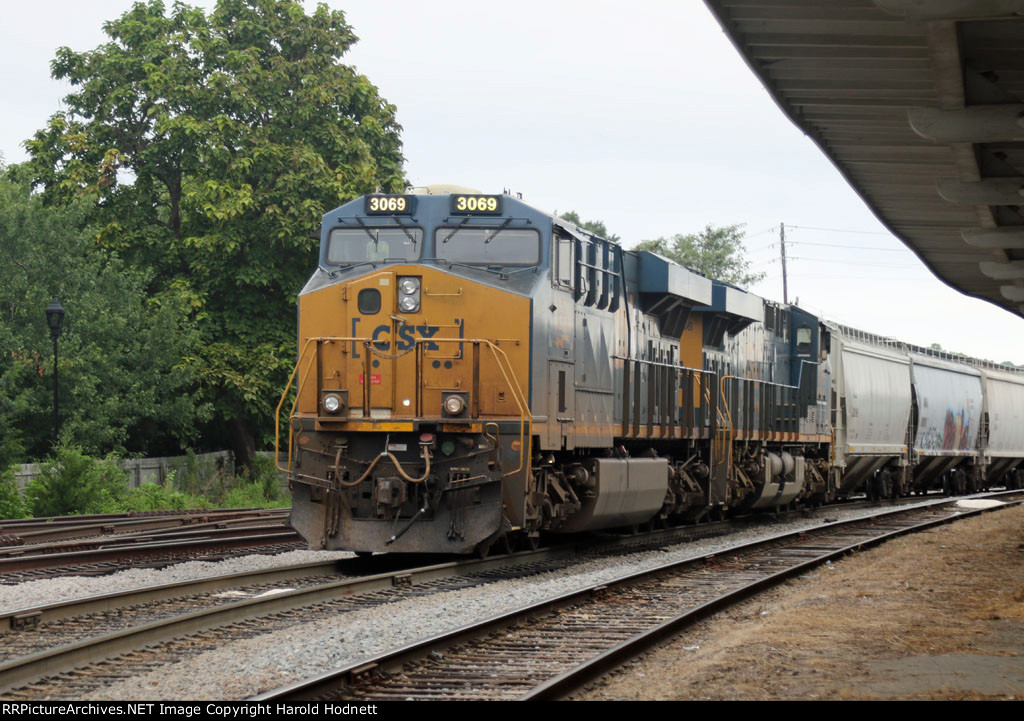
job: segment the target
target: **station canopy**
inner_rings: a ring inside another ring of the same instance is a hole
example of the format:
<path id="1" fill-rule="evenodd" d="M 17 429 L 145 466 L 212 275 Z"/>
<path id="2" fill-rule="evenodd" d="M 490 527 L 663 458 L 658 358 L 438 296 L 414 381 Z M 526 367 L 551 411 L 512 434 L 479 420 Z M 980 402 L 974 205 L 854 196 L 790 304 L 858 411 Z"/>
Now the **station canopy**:
<path id="1" fill-rule="evenodd" d="M 704 0 L 733 43 L 788 117 L 814 140 L 880 220 L 940 278 L 964 294 L 990 301 L 1024 318 L 1024 0 Z"/>

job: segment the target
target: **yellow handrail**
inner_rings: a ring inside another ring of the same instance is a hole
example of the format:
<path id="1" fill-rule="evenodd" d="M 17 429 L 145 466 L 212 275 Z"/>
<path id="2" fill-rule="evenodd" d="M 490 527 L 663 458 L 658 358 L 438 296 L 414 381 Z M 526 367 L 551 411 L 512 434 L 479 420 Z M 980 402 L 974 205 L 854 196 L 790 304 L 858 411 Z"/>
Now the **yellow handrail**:
<path id="1" fill-rule="evenodd" d="M 315 338 L 309 338 L 304 345 L 283 392 L 275 411 L 275 465 L 278 471 L 289 473 L 291 466 L 291 462 L 293 430 L 289 422 L 288 455 L 288 468 L 282 468 L 279 461 L 279 451 L 280 411 L 287 397 L 303 358 Z M 298 401 L 299 390 L 297 390 L 295 402 L 289 415 L 289 421 L 294 417 L 295 406 Z M 310 366 L 312 361 L 311 357 Z"/>
<path id="2" fill-rule="evenodd" d="M 484 345 L 490 350 L 497 366 L 518 407 L 520 414 L 520 464 L 515 470 L 505 473 L 503 478 L 520 473 L 532 458 L 532 415 L 529 410 L 528 402 L 506 352 L 488 339 L 455 338 L 418 338 L 413 341 L 417 344 L 430 342 L 467 343 Z M 280 465 L 280 415 L 282 407 L 295 380 L 299 367 L 309 351 L 310 346 L 317 342 L 358 342 L 366 344 L 373 342 L 371 338 L 354 337 L 325 336 L 307 338 L 275 411 L 275 465 L 279 471 L 290 472 L 292 461 L 294 429 L 289 421 L 288 453 L 287 469 Z M 309 369 L 315 359 L 315 355 L 309 358 L 305 372 L 300 378 L 295 401 L 292 406 L 289 416 L 290 421 L 296 417 L 295 412 L 302 391 L 309 379 Z M 416 380 L 418 386 L 422 386 L 423 380 L 419 376 Z"/>

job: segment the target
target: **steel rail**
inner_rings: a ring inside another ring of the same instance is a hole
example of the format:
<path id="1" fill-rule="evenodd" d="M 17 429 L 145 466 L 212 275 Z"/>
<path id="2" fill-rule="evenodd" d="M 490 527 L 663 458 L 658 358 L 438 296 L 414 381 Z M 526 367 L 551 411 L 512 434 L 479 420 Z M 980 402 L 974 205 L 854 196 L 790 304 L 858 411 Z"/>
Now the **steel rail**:
<path id="1" fill-rule="evenodd" d="M 380 555 L 372 558 L 345 558 L 327 561 L 285 565 L 273 568 L 219 575 L 164 584 L 158 584 L 121 591 L 95 595 L 49 604 L 25 607 L 0 613 L 0 636 L 12 629 L 18 629 L 98 612 L 120 609 L 128 606 L 237 587 L 253 583 L 271 583 L 305 576 L 330 574 L 361 575 L 368 568 L 394 562 L 395 556 Z M 595 553 L 616 549 L 659 547 L 707 537 L 725 535 L 749 519 L 743 518 L 699 525 L 693 525 L 623 536 L 603 535 L 570 544 L 566 547 L 548 547 L 491 557 L 486 563 L 502 559 L 514 559 L 517 564 L 557 558 L 563 555 L 578 556 L 583 549 Z M 424 566 L 400 561 L 394 573 L 408 574 L 413 582 L 419 579 L 418 571 L 446 567 L 456 568 L 459 562 L 439 564 L 431 563 Z M 478 559 L 467 559 L 467 563 L 475 563 Z"/>
<path id="2" fill-rule="evenodd" d="M 12 659 L 0 665 L 0 692 L 35 682 L 45 677 L 150 645 L 263 616 L 327 601 L 398 587 L 414 587 L 430 581 L 519 566 L 527 567 L 542 561 L 579 557 L 581 550 L 599 551 L 641 545 L 662 546 L 672 541 L 671 535 L 710 529 L 708 524 L 656 532 L 652 534 L 577 543 L 483 559 L 468 559 L 415 568 L 400 568 L 390 572 L 320 584 L 263 598 L 255 598 L 179 615 Z M 0 621 L 13 630 L 28 629 L 39 624 L 155 601 L 166 600 L 254 583 L 270 583 L 324 573 L 326 567 L 339 565 L 338 560 L 232 574 L 142 588 L 18 610 L 0 615 Z M 352 559 L 352 566 L 367 565 L 367 559 Z M 893 512 L 886 512 L 869 518 L 884 517 Z"/>
<path id="3" fill-rule="evenodd" d="M 266 518 L 238 519 L 234 521 L 223 521 L 161 529 L 157 532 L 145 531 L 141 532 L 109 535 L 98 538 L 89 538 L 78 540 L 69 540 L 20 546 L 11 546 L 0 548 L 0 559 L 19 557 L 24 558 L 78 551 L 96 550 L 105 548 L 138 546 L 144 544 L 234 535 L 240 536 L 274 532 L 284 529 L 291 530 L 285 518 L 268 523 Z"/>
<path id="4" fill-rule="evenodd" d="M 121 591 L 100 594 L 48 604 L 25 607 L 0 613 L 0 635 L 58 621 L 102 612 L 122 609 L 130 606 L 163 601 L 235 588 L 246 585 L 264 583 L 273 583 L 317 575 L 343 575 L 339 560 L 296 564 L 273 568 L 210 576 L 199 579 L 152 585 Z"/>
<path id="5" fill-rule="evenodd" d="M 378 674 L 397 671 L 409 663 L 492 634 L 548 616 L 564 608 L 597 599 L 613 588 L 626 588 L 677 571 L 714 562 L 717 557 L 762 549 L 785 542 L 875 523 L 911 514 L 933 511 L 962 499 L 888 511 L 848 521 L 833 523 L 818 529 L 789 532 L 704 555 L 667 563 L 655 568 L 631 573 L 488 618 L 342 667 L 338 669 L 253 696 L 249 701 L 292 700 L 328 697 L 338 689 L 352 688 Z M 882 542 L 910 530 L 896 529 L 862 539 L 833 553 L 822 554 L 799 564 L 802 570 L 824 563 L 830 558 Z M 598 673 L 628 654 L 626 650 L 616 650 L 617 645 L 584 662 L 589 668 L 580 674 Z M 538 698 L 557 696 L 561 689 L 569 687 L 571 672 L 567 672 L 565 680 L 557 680 L 564 674 L 557 674 L 537 687 Z M 796 572 L 788 572 L 784 576 L 778 573 L 749 585 L 746 594 L 789 577 Z M 943 522 L 971 516 L 992 508 L 958 512 L 942 518 Z M 650 635 L 652 642 L 672 632 L 668 628 L 658 631 L 649 630 L 640 635 Z M 705 614 L 712 612 L 721 601 L 703 603 Z M 991 497 L 1005 496 L 1013 491 L 987 495 Z M 916 530 L 921 530 L 927 524 L 915 524 Z M 521 698 L 532 698 L 532 690 Z M 551 690 L 542 690 L 550 683 Z"/>
<path id="6" fill-rule="evenodd" d="M 208 512 L 200 514 L 186 514 L 133 518 L 99 519 L 95 522 L 73 524 L 65 523 L 32 525 L 33 530 L 24 531 L 12 527 L 0 529 L 0 543 L 6 537 L 15 537 L 29 544 L 39 544 L 73 538 L 139 533 L 148 531 L 155 532 L 170 528 L 197 528 L 220 523 L 240 523 L 286 516 L 291 509 L 270 509 L 266 511 L 226 512 Z"/>
<path id="7" fill-rule="evenodd" d="M 106 514 L 88 514 L 61 516 L 8 519 L 0 520 L 0 535 L 16 529 L 32 528 L 41 529 L 86 524 L 91 522 L 118 523 L 161 518 L 220 515 L 225 514 L 229 515 L 241 513 L 249 514 L 278 512 L 284 509 L 266 508 L 226 508 L 222 509 L 199 509 L 136 511 Z"/>
<path id="8" fill-rule="evenodd" d="M 80 564 L 143 558 L 147 555 L 172 551 L 192 552 L 210 550 L 265 546 L 298 541 L 299 537 L 295 531 L 281 526 L 281 531 L 254 536 L 234 535 L 223 538 L 210 538 L 186 541 L 154 541 L 137 544 L 123 544 L 115 542 L 98 549 L 48 554 L 33 554 L 0 558 L 0 574 L 56 568 Z M 228 529 L 229 534 L 235 529 Z"/>
<path id="9" fill-rule="evenodd" d="M 563 545 L 494 556 L 484 559 L 472 558 L 418 567 L 403 566 L 392 571 L 331 582 L 263 598 L 250 599 L 177 616 L 12 659 L 0 664 L 0 693 L 54 674 L 163 641 L 261 616 L 343 597 L 359 595 L 396 587 L 413 587 L 431 581 L 469 575 L 491 570 L 530 566 L 541 562 L 577 559 L 583 551 L 595 552 L 640 547 L 658 547 L 714 532 L 725 533 L 733 526 L 727 522 L 669 529 L 630 536 L 591 538 Z M 42 624 L 150 602 L 168 600 L 257 583 L 269 583 L 327 572 L 329 568 L 338 574 L 341 560 L 238 573 L 140 588 L 22 609 L 0 614 L 0 634 L 34 628 Z M 364 567 L 373 562 L 365 559 L 350 559 L 353 566 Z M 392 562 L 395 557 L 379 556 L 376 561 Z"/>
<path id="10" fill-rule="evenodd" d="M 0 636 L 8 631 L 93 613 L 118 609 L 133 605 L 177 598 L 258 583 L 272 583 L 313 575 L 363 575 L 364 569 L 394 557 L 377 556 L 373 558 L 344 558 L 326 561 L 286 565 L 273 568 L 218 575 L 164 584 L 157 584 L 121 591 L 95 595 L 54 603 L 25 607 L 0 613 Z M 698 525 L 690 525 L 623 536 L 605 534 L 572 544 L 570 553 L 577 555 L 582 548 L 595 553 L 609 550 L 633 547 L 652 548 L 710 537 L 719 537 L 747 526 L 748 522 L 761 520 L 761 515 Z M 491 558 L 517 558 L 516 563 L 554 558 L 555 548 L 547 548 Z M 402 564 L 395 572 L 410 573 L 415 581 L 416 564 Z M 858 502 L 853 504 L 845 503 L 840 507 L 846 509 L 877 503 Z M 834 507 L 821 507 L 818 511 L 829 511 Z M 439 564 L 428 564 L 422 568 L 435 568 Z M 343 568 L 347 563 L 352 569 Z"/>
<path id="11" fill-rule="evenodd" d="M 254 598 L 176 616 L 21 657 L 0 664 L 0 693 L 70 669 L 143 647 L 192 633 L 335 599 L 399 587 L 410 587 L 430 581 L 512 566 L 525 565 L 547 559 L 578 556 L 577 550 L 569 547 L 535 550 L 481 559 L 474 558 L 341 580 L 260 598 Z M 82 600 L 82 607 L 100 611 L 105 603 L 118 603 L 116 593 Z M 163 587 L 138 588 L 136 600 L 144 599 L 148 593 L 157 598 L 169 587 L 189 585 L 190 581 Z M 56 604 L 54 619 L 81 614 L 64 604 Z M 19 616 L 46 608 L 19 610 Z M 9 624 L 17 621 L 8 613 Z M 219 579 L 208 579 L 215 584 Z"/>
<path id="12" fill-rule="evenodd" d="M 983 513 L 1019 505 L 1024 501 L 1007 501 L 1003 506 L 970 510 L 883 533 L 872 538 L 857 542 L 797 564 L 731 591 L 688 610 L 558 675 L 521 696 L 519 700 L 552 700 L 563 698 L 596 678 L 679 633 L 687 627 L 737 604 L 757 594 L 807 572 L 819 566 L 852 553 L 874 547 L 898 537 L 944 525 Z"/>

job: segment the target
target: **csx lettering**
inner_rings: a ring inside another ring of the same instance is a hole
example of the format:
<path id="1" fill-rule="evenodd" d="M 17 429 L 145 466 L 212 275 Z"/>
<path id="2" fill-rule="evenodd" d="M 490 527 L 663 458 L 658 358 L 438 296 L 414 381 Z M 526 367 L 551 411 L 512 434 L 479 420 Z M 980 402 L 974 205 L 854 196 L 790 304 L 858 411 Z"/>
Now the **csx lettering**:
<path id="1" fill-rule="evenodd" d="M 414 325 L 401 325 L 397 331 L 397 339 L 395 343 L 395 349 L 399 351 L 411 350 L 415 345 L 417 337 L 424 339 L 430 339 L 440 331 L 440 326 Z M 385 350 L 391 345 L 391 327 L 387 325 L 381 325 L 375 328 L 371 336 L 371 340 L 378 349 Z M 428 340 L 425 344 L 427 350 L 439 350 L 438 344 Z"/>

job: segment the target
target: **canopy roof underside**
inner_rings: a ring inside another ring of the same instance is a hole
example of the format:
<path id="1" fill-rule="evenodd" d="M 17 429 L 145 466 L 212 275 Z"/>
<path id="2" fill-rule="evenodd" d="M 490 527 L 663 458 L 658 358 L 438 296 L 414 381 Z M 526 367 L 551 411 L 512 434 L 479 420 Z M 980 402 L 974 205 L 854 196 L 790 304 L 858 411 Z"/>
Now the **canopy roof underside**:
<path id="1" fill-rule="evenodd" d="M 1024 17 L 1024 0 L 704 0 L 742 55 L 790 119 L 816 142 L 886 227 L 910 247 L 937 276 L 963 293 L 993 302 L 1024 318 Z"/>

